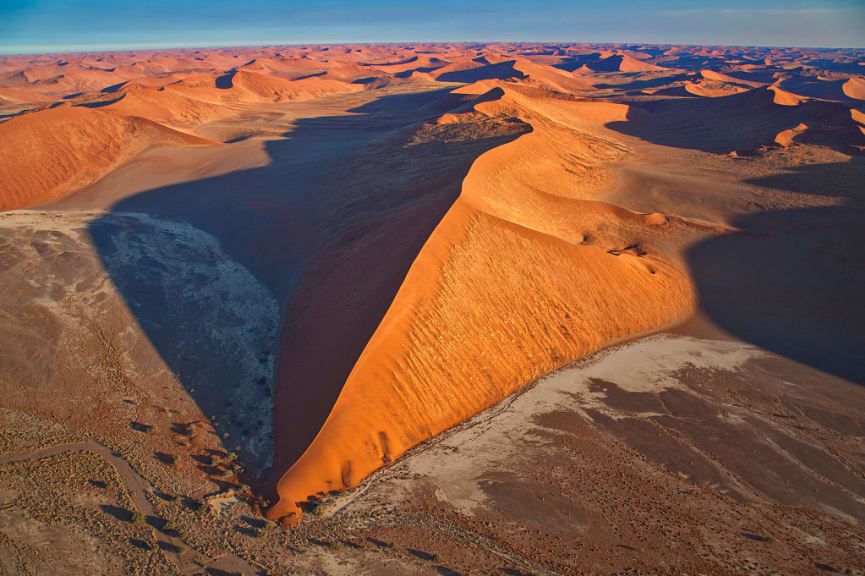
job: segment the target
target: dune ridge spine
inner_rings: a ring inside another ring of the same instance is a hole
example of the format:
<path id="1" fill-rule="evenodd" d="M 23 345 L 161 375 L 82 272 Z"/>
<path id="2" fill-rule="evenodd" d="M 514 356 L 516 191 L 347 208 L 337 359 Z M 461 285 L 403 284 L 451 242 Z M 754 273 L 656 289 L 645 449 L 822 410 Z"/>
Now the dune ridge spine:
<path id="1" fill-rule="evenodd" d="M 545 105 L 508 89 L 499 100 L 478 103 L 472 112 L 512 113 L 532 126 L 533 131 L 477 157 L 463 183 L 462 193 L 418 254 L 392 304 L 352 370 L 326 422 L 303 456 L 284 474 L 278 484 L 279 502 L 267 512 L 270 517 L 295 525 L 301 518 L 299 504 L 311 496 L 349 488 L 419 443 L 481 411 L 556 368 L 612 342 L 682 320 L 694 310 L 693 291 L 688 276 L 672 259 L 646 244 L 646 250 L 629 247 L 652 234 L 651 228 L 668 225 L 664 215 L 641 215 L 592 199 L 604 185 L 601 156 L 612 158 L 623 153 L 621 147 L 603 137 L 602 121 L 627 116 L 627 106 L 572 102 Z M 534 159 L 560 155 L 562 137 L 592 144 L 577 150 L 586 169 L 574 176 L 565 162 L 553 161 L 539 165 Z"/>

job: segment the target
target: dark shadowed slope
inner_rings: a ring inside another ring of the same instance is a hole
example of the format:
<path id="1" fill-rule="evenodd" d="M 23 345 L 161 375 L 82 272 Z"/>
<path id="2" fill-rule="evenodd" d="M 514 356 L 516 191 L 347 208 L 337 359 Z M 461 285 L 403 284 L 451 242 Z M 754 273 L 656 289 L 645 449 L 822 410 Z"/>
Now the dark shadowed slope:
<path id="1" fill-rule="evenodd" d="M 300 119 L 286 138 L 267 141 L 266 150 L 271 160 L 269 165 L 147 191 L 117 202 L 109 216 L 92 222 L 90 229 L 112 279 L 159 352 L 207 414 L 217 417 L 233 435 L 250 427 L 228 392 L 238 385 L 233 367 L 233 343 L 189 336 L 198 319 L 207 319 L 208 299 L 178 302 L 165 289 L 159 264 L 140 258 L 137 267 L 117 257 L 116 236 L 130 232 L 116 226 L 116 214 L 145 213 L 156 219 L 185 223 L 212 235 L 238 266 L 250 272 L 273 295 L 286 316 L 279 347 L 274 422 L 276 469 L 284 468 L 300 455 L 320 428 L 358 355 L 381 318 L 421 245 L 459 192 L 459 184 L 475 156 L 518 135 L 519 125 L 472 134 L 467 138 L 417 138 L 424 123 L 473 99 L 443 89 L 412 94 L 390 94 L 350 110 L 351 115 Z M 257 352 L 266 371 L 277 351 L 277 341 Z M 150 229 L 142 227 L 134 232 L 146 246 Z M 203 268 L 217 263 L 201 261 Z"/>
<path id="2" fill-rule="evenodd" d="M 687 255 L 703 308 L 716 323 L 738 337 L 766 349 L 865 385 L 865 260 L 862 249 L 865 244 L 865 228 L 861 225 L 865 211 L 865 159 L 854 158 L 847 162 L 805 166 L 790 173 L 760 179 L 752 183 L 763 186 L 836 197 L 843 201 L 836 207 L 785 210 L 740 217 L 732 223 L 743 232 L 712 238 L 696 245 Z"/>
<path id="3" fill-rule="evenodd" d="M 839 103 L 812 101 L 794 107 L 775 103 L 775 93 L 767 88 L 758 88 L 741 94 L 715 98 L 694 98 L 656 101 L 634 106 L 634 112 L 648 112 L 648 114 L 630 114 L 627 121 L 611 122 L 607 127 L 664 146 L 694 149 L 712 153 L 728 153 L 734 151 L 748 151 L 774 143 L 778 134 L 804 124 L 808 127 L 811 139 L 831 146 L 844 153 L 858 153 L 857 147 L 865 146 L 865 137 L 852 119 L 849 107 Z M 688 95 L 680 88 L 674 88 L 684 95 Z"/>

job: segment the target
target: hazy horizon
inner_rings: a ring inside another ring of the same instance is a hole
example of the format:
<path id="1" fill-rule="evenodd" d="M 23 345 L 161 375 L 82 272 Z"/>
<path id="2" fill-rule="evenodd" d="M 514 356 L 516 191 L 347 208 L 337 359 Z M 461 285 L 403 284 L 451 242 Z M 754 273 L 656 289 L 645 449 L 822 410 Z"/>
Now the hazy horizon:
<path id="1" fill-rule="evenodd" d="M 421 5 L 387 0 L 350 1 L 326 0 L 311 6 L 294 1 L 248 0 L 241 11 L 225 0 L 210 2 L 196 0 L 175 4 L 162 0 L 144 3 L 122 1 L 106 6 L 92 0 L 30 2 L 0 2 L 0 53 L 11 54 L 181 48 L 201 48 L 268 45 L 443 42 L 558 42 L 830 48 L 865 48 L 865 5 L 854 0 L 837 0 L 818 2 L 748 2 L 737 0 L 705 2 L 697 8 L 682 0 L 647 3 L 634 0 L 619 2 L 614 10 L 595 0 L 572 2 L 550 0 L 536 7 L 511 0 L 483 0 L 470 5 L 454 0 L 439 0 Z"/>

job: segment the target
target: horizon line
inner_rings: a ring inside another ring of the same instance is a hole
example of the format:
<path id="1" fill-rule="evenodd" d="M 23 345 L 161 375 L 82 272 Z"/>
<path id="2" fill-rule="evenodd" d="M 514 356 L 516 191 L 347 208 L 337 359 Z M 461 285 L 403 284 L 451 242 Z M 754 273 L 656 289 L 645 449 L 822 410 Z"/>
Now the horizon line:
<path id="1" fill-rule="evenodd" d="M 170 50 L 222 49 L 263 47 L 333 46 L 366 45 L 443 44 L 482 44 L 486 45 L 505 44 L 532 44 L 539 45 L 552 44 L 623 45 L 704 47 L 711 48 L 719 47 L 728 48 L 766 48 L 775 49 L 779 48 L 825 50 L 865 50 L 865 46 L 770 45 L 752 44 L 684 43 L 654 42 L 612 41 L 544 40 L 395 40 L 387 41 L 282 42 L 246 42 L 224 44 L 212 43 L 152 43 L 82 46 L 62 46 L 26 47 L 26 49 L 7 49 L 0 46 L 0 56 L 16 56 L 90 53 L 95 52 L 103 53 L 127 51 Z"/>

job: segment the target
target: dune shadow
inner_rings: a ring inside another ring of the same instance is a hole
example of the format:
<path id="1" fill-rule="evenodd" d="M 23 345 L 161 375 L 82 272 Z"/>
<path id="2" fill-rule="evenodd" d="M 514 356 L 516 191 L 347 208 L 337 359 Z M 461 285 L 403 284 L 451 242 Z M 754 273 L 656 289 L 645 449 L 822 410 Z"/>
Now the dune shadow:
<path id="1" fill-rule="evenodd" d="M 865 234 L 865 159 L 858 148 L 862 135 L 844 104 L 811 101 L 797 106 L 776 106 L 770 91 L 759 89 L 727 97 L 653 102 L 631 111 L 627 122 L 610 122 L 607 127 L 655 144 L 714 153 L 755 150 L 772 143 L 777 132 L 804 122 L 811 132 L 805 140 L 848 154 L 846 162 L 798 165 L 773 175 L 745 180 L 747 184 L 824 198 L 817 206 L 765 211 L 739 216 L 729 223 L 740 232 L 706 238 L 689 249 L 686 256 L 702 309 L 719 326 L 744 341 L 860 384 L 865 384 L 865 261 L 863 257 Z"/>
<path id="2" fill-rule="evenodd" d="M 486 64 L 479 67 L 442 73 L 436 77 L 436 80 L 443 82 L 452 82 L 471 83 L 491 79 L 505 80 L 513 78 L 522 78 L 526 75 L 514 67 L 516 61 L 510 60 L 492 64 Z"/>
<path id="3" fill-rule="evenodd" d="M 802 96 L 831 100 L 847 101 L 853 104 L 860 104 L 855 100 L 847 96 L 843 90 L 843 86 L 847 80 L 846 78 L 835 80 L 829 80 L 797 76 L 781 81 L 779 84 L 782 89 Z"/>
<path id="4" fill-rule="evenodd" d="M 228 71 L 224 74 L 220 76 L 215 79 L 215 88 L 222 90 L 227 90 L 233 88 L 233 78 L 236 74 L 237 70 L 236 68 Z"/>
<path id="5" fill-rule="evenodd" d="M 849 160 L 830 164 L 803 164 L 771 176 L 748 179 L 747 184 L 825 198 L 821 206 L 765 211 L 740 216 L 729 223 L 740 232 L 711 237 L 691 247 L 686 256 L 703 311 L 717 324 L 738 338 L 789 358 L 860 384 L 865 384 L 865 274 L 865 262 L 862 258 L 865 235 L 865 159 L 861 154 L 862 134 L 851 120 L 849 108 L 840 103 L 808 102 L 795 106 L 777 106 L 770 91 L 759 89 L 727 97 L 653 102 L 631 111 L 627 122 L 612 122 L 607 127 L 655 144 L 720 154 L 736 150 L 750 152 L 772 143 L 777 132 L 805 122 L 809 129 L 803 141 L 819 144 L 847 154 Z"/>
<path id="6" fill-rule="evenodd" d="M 849 107 L 840 103 L 809 101 L 796 106 L 785 106 L 774 103 L 774 93 L 766 88 L 759 88 L 738 94 L 716 98 L 694 97 L 680 88 L 674 88 L 677 94 L 690 98 L 657 100 L 632 106 L 627 120 L 608 123 L 607 128 L 665 146 L 698 150 L 711 153 L 747 152 L 773 144 L 778 134 L 804 123 L 809 129 L 802 139 L 827 146 L 848 154 L 857 152 L 854 146 L 865 146 L 865 138 L 852 118 Z"/>
<path id="7" fill-rule="evenodd" d="M 117 202 L 109 213 L 90 222 L 88 231 L 113 283 L 161 358 L 216 428 L 227 450 L 237 452 L 246 467 L 261 476 L 274 464 L 278 474 L 303 452 L 326 418 L 350 370 L 389 305 L 417 252 L 459 193 L 461 181 L 476 156 L 517 136 L 516 132 L 466 140 L 428 141 L 411 137 L 420 125 L 466 105 L 473 97 L 438 89 L 419 93 L 389 93 L 350 110 L 352 114 L 299 119 L 285 137 L 263 143 L 271 161 L 267 165 L 145 191 Z"/>
<path id="8" fill-rule="evenodd" d="M 637 91 L 647 89 L 655 88 L 667 85 L 671 83 L 690 79 L 693 75 L 690 73 L 667 75 L 654 78 L 642 79 L 637 79 L 624 83 L 601 83 L 595 84 L 595 88 L 600 89 L 608 89 L 631 90 Z M 686 93 L 688 97 L 693 95 Z"/>
<path id="9" fill-rule="evenodd" d="M 559 62 L 551 65 L 554 67 L 568 72 L 572 72 L 587 64 L 601 60 L 601 55 L 598 51 L 593 53 L 573 55 L 564 58 Z"/>
<path id="10" fill-rule="evenodd" d="M 713 321 L 738 338 L 828 373 L 865 385 L 865 282 L 865 192 L 859 184 L 865 180 L 865 159 L 853 158 L 846 163 L 804 165 L 784 174 L 749 180 L 752 184 L 797 192 L 835 197 L 839 205 L 765 212 L 741 217 L 731 223 L 742 232 L 709 238 L 690 248 L 687 257 L 702 308 Z"/>

